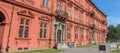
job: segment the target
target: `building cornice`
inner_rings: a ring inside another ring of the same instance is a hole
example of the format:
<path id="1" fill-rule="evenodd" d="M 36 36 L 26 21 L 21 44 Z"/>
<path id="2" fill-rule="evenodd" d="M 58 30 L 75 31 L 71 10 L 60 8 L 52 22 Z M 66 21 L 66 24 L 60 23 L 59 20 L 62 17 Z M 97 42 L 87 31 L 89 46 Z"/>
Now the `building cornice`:
<path id="1" fill-rule="evenodd" d="M 108 15 L 104 15 L 106 14 L 102 12 L 91 0 L 86 0 L 89 1 L 100 13 L 106 17 Z"/>
<path id="2" fill-rule="evenodd" d="M 43 10 L 39 9 L 29 5 L 23 4 L 25 3 L 18 2 L 14 0 L 5 0 L 3 1 L 11 4 L 16 4 L 14 5 L 18 6 L 29 9 L 35 11 L 39 13 L 41 13 L 51 16 L 55 15 L 51 12 L 47 12 Z"/>

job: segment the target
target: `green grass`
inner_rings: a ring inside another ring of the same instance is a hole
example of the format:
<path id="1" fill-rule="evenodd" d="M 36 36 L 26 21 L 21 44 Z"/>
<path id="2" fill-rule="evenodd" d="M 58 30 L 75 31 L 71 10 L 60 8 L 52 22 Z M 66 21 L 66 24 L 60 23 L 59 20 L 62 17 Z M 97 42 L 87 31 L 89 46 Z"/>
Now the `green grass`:
<path id="1" fill-rule="evenodd" d="M 63 51 L 64 50 L 54 49 L 47 49 L 45 50 L 37 50 L 31 51 L 27 51 L 15 52 L 10 52 L 13 53 L 51 53 Z"/>
<path id="2" fill-rule="evenodd" d="M 112 50 L 114 51 L 111 51 L 111 53 L 118 53 L 119 52 L 120 53 L 120 51 L 116 50 Z"/>
<path id="3" fill-rule="evenodd" d="M 89 44 L 85 45 L 80 45 L 76 47 L 78 48 L 84 48 L 92 46 L 95 46 L 97 44 Z"/>
<path id="4" fill-rule="evenodd" d="M 120 46 L 120 42 L 117 42 L 118 46 Z"/>

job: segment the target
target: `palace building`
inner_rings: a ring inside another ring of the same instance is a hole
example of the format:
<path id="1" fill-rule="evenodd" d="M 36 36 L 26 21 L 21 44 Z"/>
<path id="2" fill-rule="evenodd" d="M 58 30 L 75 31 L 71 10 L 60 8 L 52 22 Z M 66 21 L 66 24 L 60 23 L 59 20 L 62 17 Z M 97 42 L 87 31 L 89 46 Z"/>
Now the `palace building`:
<path id="1" fill-rule="evenodd" d="M 105 42 L 106 37 L 107 33 L 107 19 L 105 14 L 99 10 L 91 0 L 0 0 L 0 52 L 12 51 L 25 50 L 35 50 L 51 48 L 55 47 L 55 45 L 59 43 L 61 45 L 61 49 L 64 45 L 64 47 L 70 47 L 70 44 L 82 45 L 94 43 L 101 43 Z"/>

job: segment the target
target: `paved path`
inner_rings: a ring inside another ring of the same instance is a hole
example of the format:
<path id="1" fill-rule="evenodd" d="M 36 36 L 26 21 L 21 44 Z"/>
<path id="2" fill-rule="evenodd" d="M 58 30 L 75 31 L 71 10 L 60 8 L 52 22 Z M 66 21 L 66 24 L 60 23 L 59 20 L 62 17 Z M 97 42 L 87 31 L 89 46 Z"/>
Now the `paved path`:
<path id="1" fill-rule="evenodd" d="M 96 46 L 91 46 L 93 47 L 85 48 L 70 48 L 64 49 L 62 49 L 66 51 L 60 52 L 57 53 L 98 53 L 98 47 Z"/>

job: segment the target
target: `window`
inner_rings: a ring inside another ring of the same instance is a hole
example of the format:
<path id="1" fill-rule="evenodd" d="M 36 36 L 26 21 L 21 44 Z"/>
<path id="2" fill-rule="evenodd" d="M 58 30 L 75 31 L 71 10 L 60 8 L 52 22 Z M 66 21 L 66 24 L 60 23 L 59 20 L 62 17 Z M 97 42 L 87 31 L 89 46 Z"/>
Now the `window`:
<path id="1" fill-rule="evenodd" d="M 80 12 L 80 21 L 84 20 L 83 19 L 83 14 L 84 13 Z"/>
<path id="2" fill-rule="evenodd" d="M 74 31 L 75 35 L 75 39 L 78 39 L 78 30 L 79 29 L 75 28 L 74 29 L 75 33 Z"/>
<path id="3" fill-rule="evenodd" d="M 75 9 L 74 16 L 76 21 L 78 18 L 78 10 Z"/>
<path id="4" fill-rule="evenodd" d="M 59 1 L 57 3 L 57 10 L 62 10 L 62 3 L 63 2 Z"/>
<path id="5" fill-rule="evenodd" d="M 67 38 L 71 38 L 71 28 L 67 28 Z"/>
<path id="6" fill-rule="evenodd" d="M 67 9 L 68 15 L 69 17 L 71 14 L 71 6 L 68 6 L 68 11 Z"/>
<path id="7" fill-rule="evenodd" d="M 48 1 L 50 0 L 42 0 L 42 5 L 48 8 Z"/>
<path id="8" fill-rule="evenodd" d="M 40 38 L 46 38 L 47 28 L 47 24 L 42 22 L 41 24 L 40 22 Z"/>
<path id="9" fill-rule="evenodd" d="M 27 38 L 28 37 L 29 27 L 29 20 L 25 19 L 21 19 L 20 22 L 19 35 L 20 38 Z"/>
<path id="10" fill-rule="evenodd" d="M 83 40 L 84 36 L 83 38 L 84 32 L 84 30 L 82 29 L 80 29 L 80 40 Z"/>
<path id="11" fill-rule="evenodd" d="M 18 50 L 22 50 L 22 48 L 18 48 Z"/>
<path id="12" fill-rule="evenodd" d="M 25 47 L 24 50 L 28 50 L 28 47 Z"/>

